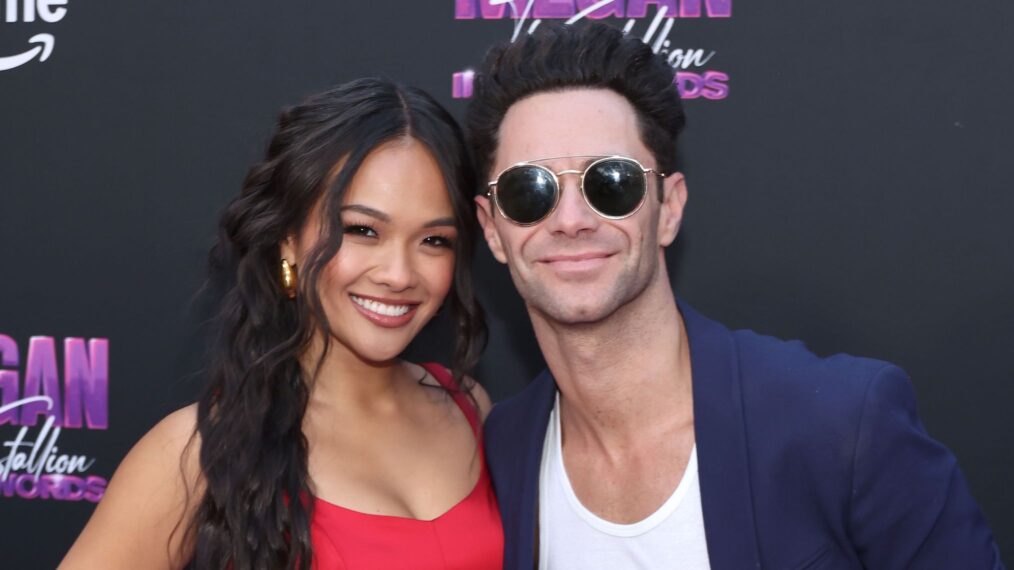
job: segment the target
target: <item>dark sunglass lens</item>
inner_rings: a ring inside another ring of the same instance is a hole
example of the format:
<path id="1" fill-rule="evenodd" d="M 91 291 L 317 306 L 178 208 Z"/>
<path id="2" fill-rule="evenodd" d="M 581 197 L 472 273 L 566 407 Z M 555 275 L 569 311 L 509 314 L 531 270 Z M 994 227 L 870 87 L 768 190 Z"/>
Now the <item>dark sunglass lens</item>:
<path id="1" fill-rule="evenodd" d="M 611 159 L 599 162 L 590 168 L 584 179 L 584 190 L 588 201 L 592 207 L 604 215 L 616 217 L 628 215 L 637 209 L 645 194 L 646 177 L 642 169 L 636 164 L 627 160 Z"/>
<path id="2" fill-rule="evenodd" d="M 496 198 L 503 213 L 515 222 L 526 224 L 537 222 L 547 215 L 555 205 L 557 189 L 552 174 L 542 168 L 534 166 L 519 166 L 504 172 L 498 179 L 496 190 Z"/>

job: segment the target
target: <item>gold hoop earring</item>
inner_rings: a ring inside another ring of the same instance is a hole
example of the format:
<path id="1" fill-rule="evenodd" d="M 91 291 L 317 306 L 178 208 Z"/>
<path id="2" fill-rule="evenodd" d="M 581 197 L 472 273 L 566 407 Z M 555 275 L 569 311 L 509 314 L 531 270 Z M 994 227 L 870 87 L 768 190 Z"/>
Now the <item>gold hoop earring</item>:
<path id="1" fill-rule="evenodd" d="M 281 281 L 282 287 L 288 298 L 293 299 L 296 297 L 297 287 L 297 281 L 296 264 L 289 264 L 287 260 L 283 259 L 281 261 Z"/>

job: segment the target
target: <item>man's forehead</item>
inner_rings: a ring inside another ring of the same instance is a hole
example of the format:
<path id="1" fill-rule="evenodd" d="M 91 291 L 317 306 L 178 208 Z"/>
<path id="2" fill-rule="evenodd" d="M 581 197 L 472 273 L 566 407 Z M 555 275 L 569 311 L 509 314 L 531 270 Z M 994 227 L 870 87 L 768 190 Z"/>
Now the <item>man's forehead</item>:
<path id="1" fill-rule="evenodd" d="M 500 126 L 499 141 L 495 167 L 500 168 L 519 162 L 554 157 L 628 155 L 645 150 L 640 139 L 636 114 L 631 104 L 622 96 L 608 89 L 574 89 L 539 93 L 520 100 L 510 107 Z"/>

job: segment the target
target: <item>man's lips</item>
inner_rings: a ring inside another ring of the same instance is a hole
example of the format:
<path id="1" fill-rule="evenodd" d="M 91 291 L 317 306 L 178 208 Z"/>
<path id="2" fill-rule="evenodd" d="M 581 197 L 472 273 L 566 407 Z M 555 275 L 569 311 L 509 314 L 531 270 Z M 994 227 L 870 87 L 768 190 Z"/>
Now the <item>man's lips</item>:
<path id="1" fill-rule="evenodd" d="M 571 262 L 577 262 L 610 257 L 613 253 L 603 252 L 586 252 L 588 253 L 552 255 L 543 257 L 537 260 L 544 263 Z"/>
<path id="2" fill-rule="evenodd" d="M 582 272 L 596 269 L 604 264 L 614 254 L 609 252 L 584 252 L 586 253 L 550 255 L 538 259 L 538 262 L 546 265 L 553 270 L 564 272 Z"/>

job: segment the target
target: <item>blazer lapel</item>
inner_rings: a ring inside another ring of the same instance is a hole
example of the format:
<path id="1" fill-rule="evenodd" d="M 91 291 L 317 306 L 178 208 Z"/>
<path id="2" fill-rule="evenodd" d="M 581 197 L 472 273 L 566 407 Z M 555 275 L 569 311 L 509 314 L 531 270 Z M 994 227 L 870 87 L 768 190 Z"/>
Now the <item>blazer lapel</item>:
<path id="1" fill-rule="evenodd" d="M 522 450 L 518 455 L 511 480 L 511 491 L 506 495 L 515 499 L 502 506 L 505 536 L 507 537 L 504 564 L 504 569 L 529 570 L 535 567 L 535 538 L 537 530 L 537 508 L 540 468 L 545 436 L 556 390 L 556 384 L 547 369 L 537 376 L 521 404 L 522 409 L 530 410 L 518 427 L 518 444 Z"/>
<path id="2" fill-rule="evenodd" d="M 715 570 L 738 570 L 760 567 L 749 469 L 746 430 L 736 349 L 731 332 L 723 326 L 701 315 L 682 302 L 677 304 L 684 319 L 690 348 L 692 370 L 696 441 L 704 523 L 711 568 Z"/>

